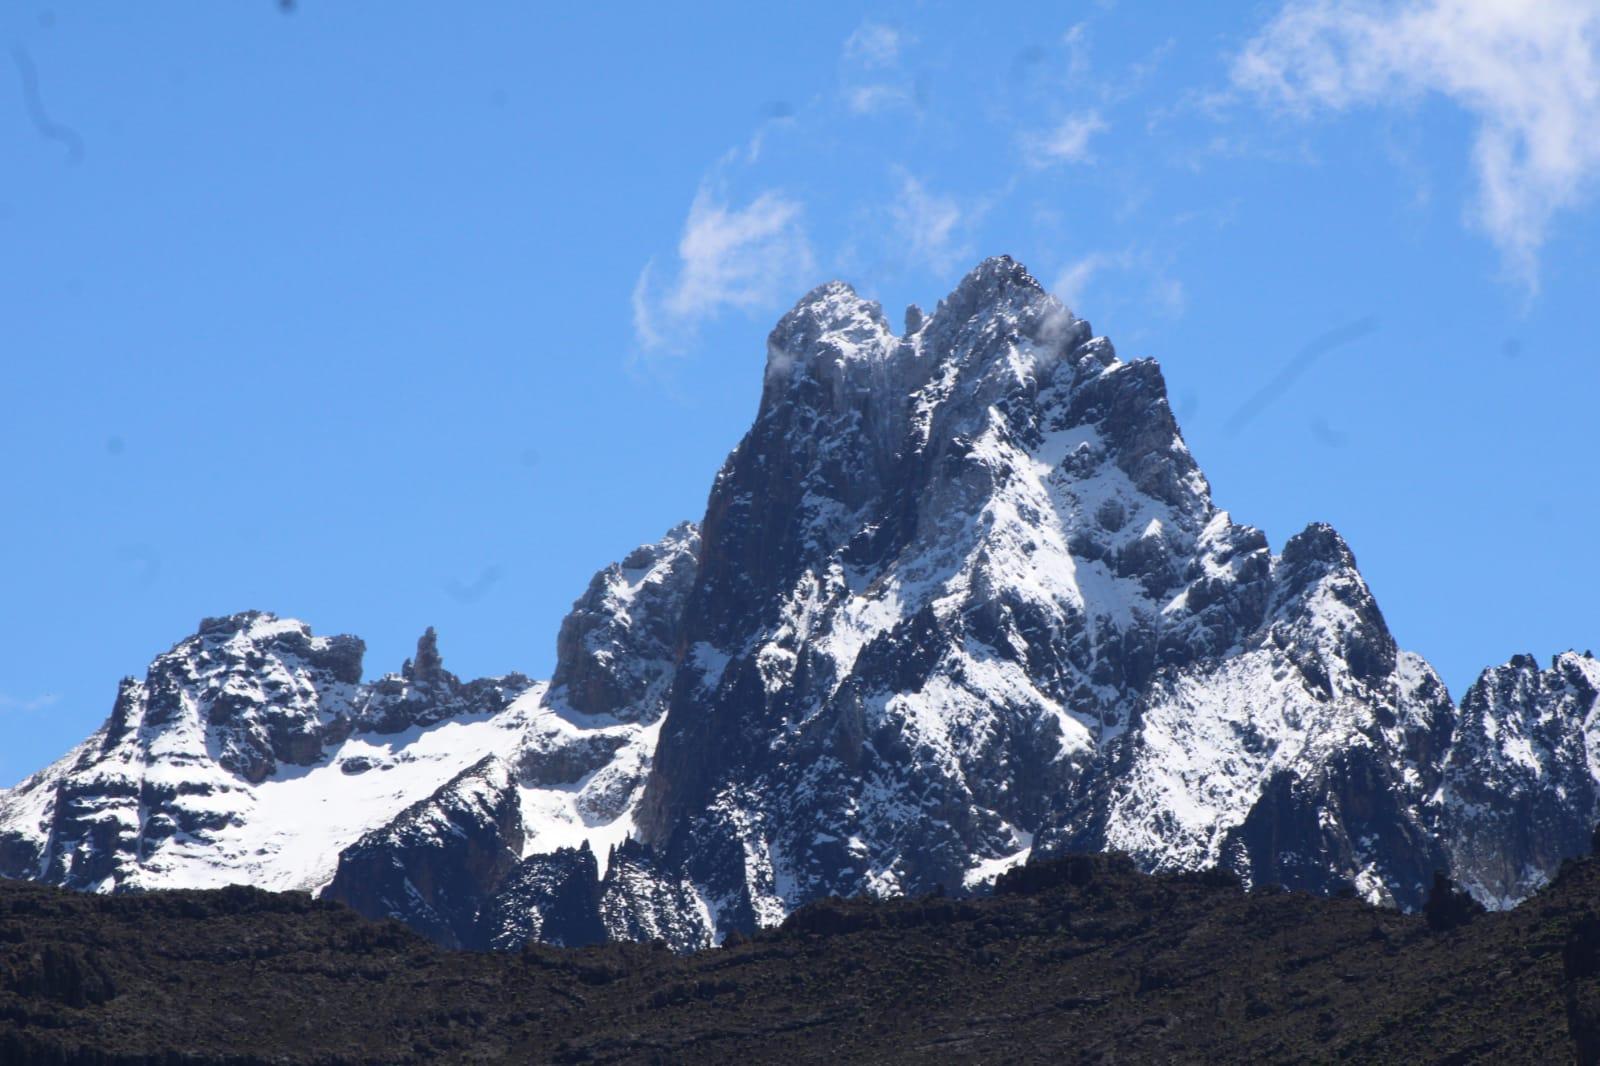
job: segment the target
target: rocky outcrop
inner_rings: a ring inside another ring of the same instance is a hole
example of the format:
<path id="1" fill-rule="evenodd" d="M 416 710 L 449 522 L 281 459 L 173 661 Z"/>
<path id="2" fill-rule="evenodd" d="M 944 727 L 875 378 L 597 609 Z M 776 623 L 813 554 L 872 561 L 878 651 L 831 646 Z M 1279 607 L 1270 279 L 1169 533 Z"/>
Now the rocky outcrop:
<path id="1" fill-rule="evenodd" d="M 231 799 L 286 768 L 310 766 L 322 760 L 325 745 L 345 732 L 359 689 L 363 643 L 354 637 L 315 638 L 305 626 L 256 611 L 202 621 L 197 633 L 154 660 L 144 680 L 124 679 L 111 714 L 100 730 L 60 762 L 0 797 L 0 874 L 39 878 L 76 888 L 109 889 L 137 882 L 141 862 L 176 837 L 203 840 L 232 826 L 237 814 Z"/>
<path id="2" fill-rule="evenodd" d="M 660 542 L 639 547 L 621 561 L 597 573 L 561 625 L 557 643 L 557 661 L 551 684 L 553 692 L 579 713 L 652 723 L 664 710 L 665 687 L 671 677 L 678 648 L 679 624 L 683 606 L 696 577 L 700 534 L 692 523 L 683 523 L 670 530 Z"/>
<path id="3" fill-rule="evenodd" d="M 440 791 L 340 852 L 338 872 L 323 894 L 349 903 L 364 914 L 397 918 L 443 943 L 508 950 L 531 940 L 577 947 L 636 932 L 686 950 L 710 943 L 710 931 L 691 885 L 653 870 L 642 847 L 627 842 L 647 773 L 678 642 L 677 627 L 696 571 L 696 527 L 685 524 L 598 573 L 562 628 L 554 682 L 504 715 L 491 705 L 486 712 L 506 720 L 509 744 Z M 462 684 L 441 669 L 430 632 L 400 674 L 381 681 L 364 707 L 365 721 L 372 729 L 426 728 L 442 718 L 434 708 L 452 707 L 456 721 L 480 712 L 471 699 L 489 683 Z M 600 866 L 589 837 L 605 843 L 608 861 L 621 854 L 617 865 Z"/>
<path id="4" fill-rule="evenodd" d="M 387 735 L 418 727 L 425 728 L 444 721 L 475 715 L 492 715 L 506 708 L 514 697 L 527 689 L 532 682 L 517 674 L 465 683 L 444 668 L 434 629 L 430 626 L 419 640 L 415 657 L 405 662 L 399 674 L 386 675 L 364 689 L 362 698 L 348 721 L 349 730 Z"/>
<path id="5" fill-rule="evenodd" d="M 562 848 L 550 853 L 534 855 L 520 863 L 486 907 L 481 918 L 482 933 L 487 947 L 506 950 L 533 941 L 577 948 L 606 941 L 609 935 L 601 919 L 601 890 L 596 857 L 586 841 L 577 848 Z"/>
<path id="6" fill-rule="evenodd" d="M 1443 783 L 1437 798 L 1437 819 L 1455 880 L 1486 905 L 1503 908 L 1519 901 L 1553 878 L 1563 860 L 1587 853 L 1593 827 L 1600 818 L 1600 664 L 1592 655 L 1569 652 L 1555 657 L 1548 669 L 1541 669 L 1531 656 L 1517 656 L 1503 666 L 1486 671 L 1463 697 L 1457 730 L 1444 762 Z"/>
<path id="7" fill-rule="evenodd" d="M 629 837 L 611 850 L 604 879 L 600 885 L 600 914 L 609 940 L 662 942 L 681 952 L 710 947 L 715 941 L 715 929 L 694 885 L 673 869 L 664 867 L 649 846 Z"/>
<path id="8" fill-rule="evenodd" d="M 1137 702 L 1129 728 L 1105 746 L 1092 773 L 1096 779 L 1066 818 L 1040 836 L 1037 854 L 1090 850 L 1120 850 L 1150 869 L 1189 869 L 1221 865 L 1237 871 L 1247 884 L 1274 884 L 1327 893 L 1347 888 L 1388 905 L 1420 906 L 1445 858 L 1435 838 L 1427 802 L 1439 783 L 1439 759 L 1452 735 L 1453 711 L 1444 686 L 1422 660 L 1397 648 L 1347 546 L 1331 528 L 1316 524 L 1288 541 L 1281 558 L 1246 566 L 1256 577 L 1236 591 L 1213 581 L 1207 595 L 1210 609 L 1236 593 L 1261 607 L 1241 607 L 1229 616 L 1260 618 L 1224 655 L 1202 655 L 1158 671 Z"/>
<path id="9" fill-rule="evenodd" d="M 336 874 L 321 895 L 345 903 L 370 918 L 394 917 L 446 946 L 483 947 L 478 918 L 485 903 L 517 864 L 525 840 L 519 796 L 505 762 L 491 755 L 466 770 L 427 799 L 408 808 L 391 823 L 368 834 L 341 853 Z"/>
<path id="10" fill-rule="evenodd" d="M 518 674 L 464 684 L 444 669 L 431 628 L 402 672 L 362 683 L 362 641 L 349 636 L 317 637 L 302 623 L 257 611 L 204 620 L 197 633 L 155 659 L 143 680 L 125 679 L 104 726 L 64 759 L 0 796 L 0 874 L 104 891 L 242 882 L 285 888 L 316 888 L 328 881 L 340 849 L 434 791 L 489 750 L 515 746 L 505 711 L 532 684 Z M 472 737 L 445 744 L 429 728 L 470 725 Z"/>

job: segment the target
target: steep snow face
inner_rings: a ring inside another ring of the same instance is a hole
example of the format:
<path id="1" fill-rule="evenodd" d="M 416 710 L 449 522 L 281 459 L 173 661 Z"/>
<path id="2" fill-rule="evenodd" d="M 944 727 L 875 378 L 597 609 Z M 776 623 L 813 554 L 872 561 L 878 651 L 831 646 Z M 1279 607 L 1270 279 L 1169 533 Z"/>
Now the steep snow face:
<path id="1" fill-rule="evenodd" d="M 1517 903 L 1549 880 L 1565 858 L 1586 853 L 1600 813 L 1600 664 L 1592 655 L 1569 652 L 1556 656 L 1548 670 L 1541 670 L 1531 656 L 1519 656 L 1483 674 L 1462 699 L 1459 727 L 1444 767 L 1443 781 L 1435 800 L 1457 880 L 1484 904 L 1501 909 Z"/>
<path id="2" fill-rule="evenodd" d="M 1228 832 L 1244 823 L 1273 777 L 1361 735 L 1380 747 L 1379 763 L 1400 766 L 1400 659 L 1350 560 L 1327 575 L 1294 554 L 1347 553 L 1332 531 L 1311 530 L 1276 563 L 1261 534 L 1218 511 L 1171 415 L 1159 369 L 1150 361 L 1125 362 L 1013 262 L 986 261 L 907 336 L 894 336 L 878 308 L 837 283 L 815 290 L 773 330 L 758 420 L 716 479 L 703 528 L 702 565 L 684 625 L 685 655 L 640 817 L 645 837 L 692 873 L 722 928 L 769 922 L 818 894 L 916 891 L 974 883 L 1044 838 L 1139 843 L 1148 864 L 1189 866 L 1217 860 Z M 1367 726 L 1351 726 L 1349 709 L 1381 689 L 1388 710 L 1363 707 Z M 1134 782 L 1121 792 L 1097 788 L 1126 767 Z M 1143 700 L 1159 675 L 1167 703 Z"/>
<path id="3" fill-rule="evenodd" d="M 1428 798 L 1438 782 L 1437 762 L 1452 728 L 1452 709 L 1445 688 L 1424 661 L 1397 649 L 1347 547 L 1329 527 L 1316 525 L 1291 540 L 1272 570 L 1272 592 L 1264 625 L 1224 657 L 1207 657 L 1160 673 L 1142 696 L 1134 727 L 1104 752 L 1102 780 L 1051 838 L 1046 848 L 1126 851 L 1148 870 L 1231 866 L 1249 883 L 1272 883 L 1325 892 L 1348 886 L 1376 902 L 1418 906 L 1443 858 L 1429 831 Z"/>

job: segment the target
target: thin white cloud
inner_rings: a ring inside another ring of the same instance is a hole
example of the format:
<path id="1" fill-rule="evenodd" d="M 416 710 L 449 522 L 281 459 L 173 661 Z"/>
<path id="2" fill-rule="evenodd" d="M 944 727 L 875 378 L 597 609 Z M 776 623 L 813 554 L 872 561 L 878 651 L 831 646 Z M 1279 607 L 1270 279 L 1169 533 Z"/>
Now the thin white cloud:
<path id="1" fill-rule="evenodd" d="M 863 23 L 845 40 L 844 57 L 847 62 L 870 68 L 886 68 L 895 66 L 898 62 L 904 41 L 903 35 L 893 27 L 868 21 Z"/>
<path id="2" fill-rule="evenodd" d="M 802 219 L 803 205 L 775 190 L 765 191 L 742 207 L 731 207 L 708 185 L 702 185 L 690 208 L 678 246 L 676 270 L 664 287 L 658 284 L 655 261 L 647 264 L 637 280 L 631 299 L 636 339 L 644 350 L 669 348 L 691 338 L 700 324 L 727 310 L 754 311 L 776 305 L 805 283 L 814 270 L 814 259 Z"/>
<path id="3" fill-rule="evenodd" d="M 1156 309 L 1170 318 L 1180 318 L 1187 310 L 1187 291 L 1183 282 L 1168 273 L 1169 261 L 1148 251 L 1128 248 L 1118 251 L 1094 251 L 1066 264 L 1057 274 L 1049 289 L 1074 313 L 1087 316 L 1095 309 L 1103 310 L 1110 301 L 1103 298 L 1109 293 L 1121 295 L 1115 303 Z M 1092 288 L 1103 297 L 1091 308 L 1086 297 Z M 1109 276 L 1117 280 L 1108 287 L 1103 280 Z"/>
<path id="4" fill-rule="evenodd" d="M 16 698 L 0 692 L 0 711 L 34 712 L 53 705 L 59 701 L 59 695 L 54 693 L 46 693 L 30 698 Z"/>
<path id="5" fill-rule="evenodd" d="M 914 264 L 943 273 L 972 255 L 970 246 L 959 238 L 979 212 L 966 209 L 953 197 L 934 193 L 912 174 L 901 171 L 897 197 L 889 209 L 899 243 Z"/>
<path id="6" fill-rule="evenodd" d="M 1477 123 L 1472 156 L 1479 187 L 1471 216 L 1496 244 L 1510 269 L 1531 289 L 1537 284 L 1538 254 L 1556 214 L 1580 205 L 1591 195 L 1600 166 L 1600 8 L 1590 0 L 1414 0 L 1384 5 L 1352 0 L 1295 0 L 1284 7 L 1234 61 L 1234 84 L 1299 112 L 1414 101 L 1431 94 L 1441 95 L 1472 115 Z"/>
<path id="7" fill-rule="evenodd" d="M 1034 166 L 1044 167 L 1061 163 L 1083 163 L 1091 160 L 1090 141 L 1097 134 L 1110 128 L 1095 110 L 1072 114 L 1055 127 L 1043 133 L 1028 135 L 1023 140 L 1023 147 Z"/>
<path id="8" fill-rule="evenodd" d="M 1068 54 L 1067 73 L 1069 78 L 1076 79 L 1086 75 L 1090 67 L 1088 35 L 1088 25 L 1079 21 L 1063 34 L 1062 43 Z"/>
<path id="9" fill-rule="evenodd" d="M 910 42 L 902 32 L 890 26 L 869 21 L 862 23 L 846 40 L 842 52 L 843 100 L 846 110 L 858 115 L 871 115 L 916 103 L 915 93 L 900 68 L 903 50 Z"/>
<path id="10" fill-rule="evenodd" d="M 1132 258 L 1128 252 L 1115 253 L 1093 252 L 1064 266 L 1051 287 L 1051 291 L 1071 310 L 1079 312 L 1082 299 L 1092 278 L 1108 268 L 1126 268 Z"/>
<path id="11" fill-rule="evenodd" d="M 652 275 L 655 264 L 653 259 L 647 262 L 636 281 L 632 291 L 630 303 L 636 341 L 641 348 L 648 350 L 656 349 L 664 346 L 665 340 L 657 321 L 658 315 L 652 301 Z"/>
<path id="12" fill-rule="evenodd" d="M 912 92 L 904 86 L 888 84 L 870 84 L 850 87 L 845 92 L 845 102 L 848 109 L 854 113 L 862 115 L 874 114 L 900 106 L 913 104 L 914 100 Z"/>
<path id="13" fill-rule="evenodd" d="M 1188 301 L 1187 289 L 1181 280 L 1162 275 L 1155 278 L 1151 285 L 1150 294 L 1151 299 L 1160 306 L 1169 317 L 1181 317 L 1187 309 Z"/>

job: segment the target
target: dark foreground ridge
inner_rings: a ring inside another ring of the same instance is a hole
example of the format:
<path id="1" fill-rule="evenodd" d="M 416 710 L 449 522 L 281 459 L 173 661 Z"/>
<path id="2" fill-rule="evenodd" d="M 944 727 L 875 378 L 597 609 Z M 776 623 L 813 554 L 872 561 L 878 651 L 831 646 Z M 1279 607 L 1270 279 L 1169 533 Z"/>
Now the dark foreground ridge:
<path id="1" fill-rule="evenodd" d="M 486 954 L 442 950 L 396 922 L 371 923 L 336 903 L 248 889 L 92 897 L 28 883 L 0 882 L 0 1064 L 324 1064 L 446 1062 L 1244 1061 L 1595 1062 L 1600 1031 L 1600 863 L 1571 862 L 1553 884 L 1515 911 L 1482 915 L 1471 906 L 1433 906 L 1426 917 L 1373 908 L 1359 901 L 1264 890 L 1245 895 L 1227 874 L 1142 875 L 1119 857 L 1090 856 L 1024 867 L 1003 877 L 991 899 L 826 900 L 799 910 L 780 928 L 686 957 L 646 943 Z"/>

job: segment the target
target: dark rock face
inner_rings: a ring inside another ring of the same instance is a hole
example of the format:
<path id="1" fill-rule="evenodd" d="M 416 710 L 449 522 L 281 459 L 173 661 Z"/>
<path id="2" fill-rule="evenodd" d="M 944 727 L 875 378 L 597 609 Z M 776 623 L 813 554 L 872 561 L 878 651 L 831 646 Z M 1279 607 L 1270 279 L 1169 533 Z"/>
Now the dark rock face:
<path id="1" fill-rule="evenodd" d="M 484 911 L 481 922 L 487 947 L 500 949 L 515 948 L 532 941 L 577 948 L 606 941 L 608 936 L 600 914 L 601 894 L 597 861 L 586 841 L 580 848 L 563 848 L 547 854 L 532 855 L 517 866 Z"/>
<path id="2" fill-rule="evenodd" d="M 428 727 L 443 721 L 471 715 L 490 715 L 504 709 L 515 694 L 527 688 L 530 682 L 519 675 L 463 683 L 455 675 L 444 669 L 434 629 L 430 626 L 419 640 L 415 658 L 406 661 L 399 675 L 387 675 L 366 688 L 364 696 L 349 722 L 350 730 L 388 735 L 415 727 Z"/>
<path id="3" fill-rule="evenodd" d="M 580 713 L 618 717 L 630 721 L 654 721 L 664 708 L 665 684 L 670 679 L 677 651 L 682 607 L 696 576 L 699 539 L 697 527 L 685 522 L 669 531 L 662 541 L 636 549 L 621 562 L 598 572 L 560 627 L 552 689 Z"/>
<path id="4" fill-rule="evenodd" d="M 1596 733 L 1596 713 L 1600 708 L 1600 663 L 1591 656 L 1569 652 L 1555 657 L 1549 669 L 1542 670 L 1531 656 L 1517 656 L 1503 666 L 1486 671 L 1462 699 L 1457 731 L 1444 762 L 1444 782 L 1438 802 L 1438 816 L 1455 879 L 1487 905 L 1502 907 L 1513 904 L 1553 877 L 1563 859 L 1586 854 L 1600 807 L 1595 767 L 1600 766 L 1600 734 Z"/>
<path id="5" fill-rule="evenodd" d="M 517 789 L 504 762 L 491 756 L 471 767 L 426 800 L 407 809 L 390 824 L 367 835 L 340 854 L 337 873 L 321 895 L 346 904 L 370 918 L 395 917 L 445 946 L 487 947 L 478 920 L 485 903 L 516 866 L 523 847 L 524 828 Z"/>
<path id="6" fill-rule="evenodd" d="M 608 939 L 620 941 L 659 941 L 678 951 L 692 951 L 712 946 L 715 931 L 694 887 L 676 871 L 662 866 L 651 847 L 630 838 L 612 850 L 606 874 L 600 886 L 600 913 Z"/>

